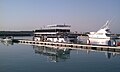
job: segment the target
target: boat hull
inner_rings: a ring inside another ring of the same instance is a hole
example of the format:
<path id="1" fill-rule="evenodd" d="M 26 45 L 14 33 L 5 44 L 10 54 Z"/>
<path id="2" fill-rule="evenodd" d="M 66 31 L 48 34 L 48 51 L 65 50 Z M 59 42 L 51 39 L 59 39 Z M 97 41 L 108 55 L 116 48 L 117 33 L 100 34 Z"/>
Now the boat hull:
<path id="1" fill-rule="evenodd" d="M 93 38 L 89 38 L 87 41 L 87 44 L 98 45 L 103 45 L 112 46 L 116 46 L 116 40 L 115 39 L 111 39 L 107 38 L 106 39 L 102 39 L 96 38 L 98 39 Z"/>

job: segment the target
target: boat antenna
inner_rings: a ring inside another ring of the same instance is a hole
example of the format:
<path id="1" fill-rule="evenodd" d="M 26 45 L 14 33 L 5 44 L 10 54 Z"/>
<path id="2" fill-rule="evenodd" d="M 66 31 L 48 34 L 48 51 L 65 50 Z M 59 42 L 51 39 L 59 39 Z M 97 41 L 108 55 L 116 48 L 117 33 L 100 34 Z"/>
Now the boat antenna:
<path id="1" fill-rule="evenodd" d="M 110 25 L 111 20 L 107 20 L 105 24 L 106 25 L 104 25 L 99 29 L 108 28 L 109 28 L 109 23 Z"/>
<path id="2" fill-rule="evenodd" d="M 109 26 L 113 19 L 113 16 L 112 19 L 108 20 L 107 20 L 106 24 L 101 27 L 100 29 L 105 28 L 109 28 Z"/>

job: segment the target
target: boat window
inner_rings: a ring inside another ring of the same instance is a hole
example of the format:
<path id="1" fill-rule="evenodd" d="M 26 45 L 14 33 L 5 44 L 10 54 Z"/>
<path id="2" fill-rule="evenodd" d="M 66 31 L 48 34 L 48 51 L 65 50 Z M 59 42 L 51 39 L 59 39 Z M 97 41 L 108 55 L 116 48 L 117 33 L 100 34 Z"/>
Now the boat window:
<path id="1" fill-rule="evenodd" d="M 111 34 L 106 34 L 106 36 L 111 36 Z"/>
<path id="2" fill-rule="evenodd" d="M 97 33 L 97 35 L 103 35 L 103 33 Z"/>
<path id="3" fill-rule="evenodd" d="M 35 32 L 70 32 L 70 30 L 68 29 L 43 29 L 39 30 L 35 30 Z"/>

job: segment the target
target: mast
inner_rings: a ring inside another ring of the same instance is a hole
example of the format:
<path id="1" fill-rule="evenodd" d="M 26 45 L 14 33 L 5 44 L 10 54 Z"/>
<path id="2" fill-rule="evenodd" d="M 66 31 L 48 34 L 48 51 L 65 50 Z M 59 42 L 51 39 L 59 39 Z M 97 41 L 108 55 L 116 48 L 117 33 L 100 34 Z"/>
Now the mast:
<path id="1" fill-rule="evenodd" d="M 109 29 L 109 25 L 110 21 L 108 19 L 106 23 L 104 24 L 106 25 L 104 25 L 99 29 L 106 29 L 104 28 Z"/>

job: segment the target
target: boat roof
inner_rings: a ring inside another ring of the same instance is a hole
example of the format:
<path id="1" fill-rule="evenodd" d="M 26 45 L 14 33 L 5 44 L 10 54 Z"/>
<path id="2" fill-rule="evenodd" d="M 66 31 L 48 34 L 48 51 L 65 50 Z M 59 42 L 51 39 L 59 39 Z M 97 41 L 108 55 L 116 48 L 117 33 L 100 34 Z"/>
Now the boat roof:
<path id="1" fill-rule="evenodd" d="M 47 27 L 72 27 L 70 25 L 60 24 L 55 24 L 51 25 L 47 25 Z"/>
<path id="2" fill-rule="evenodd" d="M 47 26 L 40 29 L 38 30 L 43 30 L 44 28 L 44 30 L 48 29 L 52 30 L 50 29 L 65 29 L 70 30 L 71 25 L 70 27 L 70 25 L 62 24 L 54 24 L 52 25 L 47 25 Z"/>

